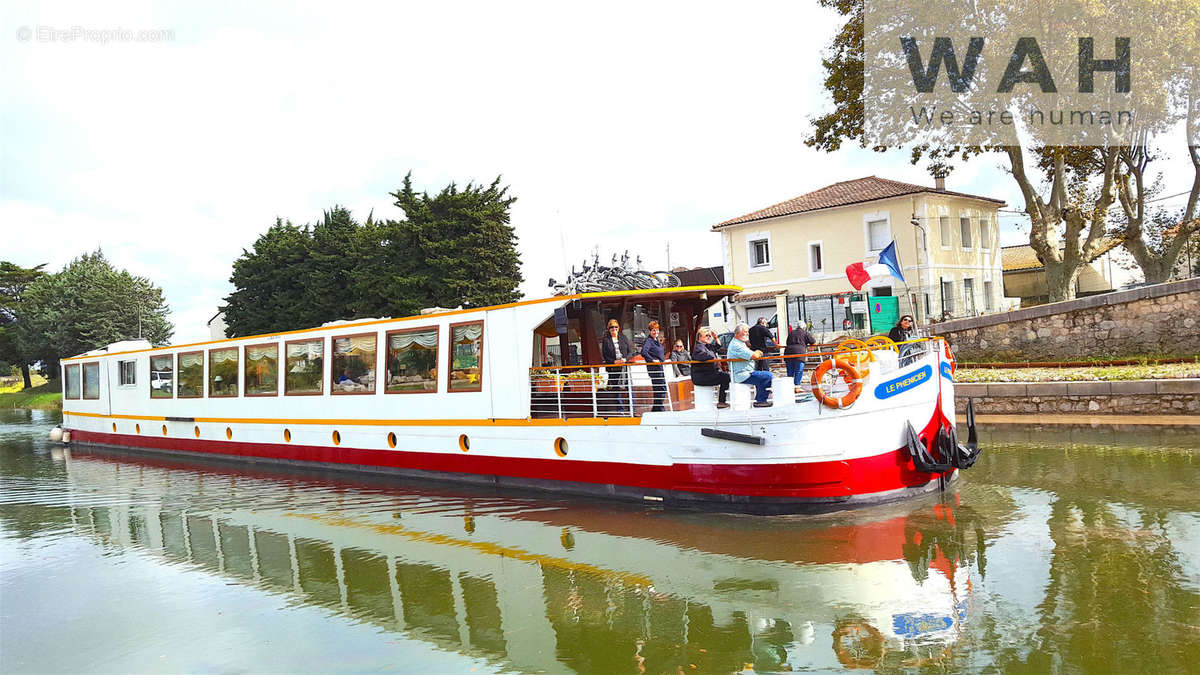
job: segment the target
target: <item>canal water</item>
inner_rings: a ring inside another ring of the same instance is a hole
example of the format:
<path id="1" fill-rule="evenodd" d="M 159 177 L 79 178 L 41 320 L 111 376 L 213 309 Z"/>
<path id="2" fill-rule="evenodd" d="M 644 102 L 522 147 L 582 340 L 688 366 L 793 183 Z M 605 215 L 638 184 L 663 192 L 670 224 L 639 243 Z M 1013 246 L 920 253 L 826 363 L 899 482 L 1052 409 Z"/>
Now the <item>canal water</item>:
<path id="1" fill-rule="evenodd" d="M 995 428 L 984 432 L 986 450 L 977 465 L 944 494 L 896 505 L 814 517 L 760 517 L 681 513 L 584 500 L 547 499 L 316 473 L 63 449 L 45 439 L 58 414 L 38 411 L 0 411 L 0 672 L 527 672 L 654 673 L 881 670 L 1088 672 L 1195 672 L 1200 666 L 1200 442 L 1194 429 Z"/>

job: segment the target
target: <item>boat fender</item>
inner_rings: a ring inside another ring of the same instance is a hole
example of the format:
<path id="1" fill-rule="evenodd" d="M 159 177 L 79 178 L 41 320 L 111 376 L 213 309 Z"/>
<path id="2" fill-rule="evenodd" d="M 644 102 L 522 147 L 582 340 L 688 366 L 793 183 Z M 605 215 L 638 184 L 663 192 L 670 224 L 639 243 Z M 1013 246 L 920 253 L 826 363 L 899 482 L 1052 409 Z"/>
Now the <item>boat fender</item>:
<path id="1" fill-rule="evenodd" d="M 61 442 L 63 439 L 64 432 L 61 426 L 57 426 L 50 430 L 49 435 L 49 439 L 53 442 Z"/>
<path id="2" fill-rule="evenodd" d="M 71 437 L 71 432 L 64 430 L 61 441 L 65 444 L 70 443 Z"/>
<path id="3" fill-rule="evenodd" d="M 813 397 L 821 403 L 829 407 L 839 409 L 850 407 L 857 399 L 861 393 L 863 388 L 861 375 L 858 369 L 845 360 L 839 359 L 825 360 L 814 370 L 811 380 Z M 835 397 L 824 392 L 820 385 L 822 379 L 832 368 L 837 368 L 843 378 L 849 385 L 849 391 L 841 397 Z"/>
<path id="4" fill-rule="evenodd" d="M 701 434 L 707 437 L 744 443 L 758 445 L 765 445 L 765 438 L 763 437 L 733 432 L 710 428 L 701 428 Z"/>

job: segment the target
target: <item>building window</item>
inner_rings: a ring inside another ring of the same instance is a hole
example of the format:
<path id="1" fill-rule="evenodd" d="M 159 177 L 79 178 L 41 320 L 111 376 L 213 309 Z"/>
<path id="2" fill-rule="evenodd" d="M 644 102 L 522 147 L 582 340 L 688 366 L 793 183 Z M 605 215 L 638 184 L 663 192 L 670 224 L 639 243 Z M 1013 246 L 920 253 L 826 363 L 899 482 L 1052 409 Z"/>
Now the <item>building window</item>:
<path id="1" fill-rule="evenodd" d="M 813 243 L 809 245 L 809 259 L 810 275 L 815 275 L 823 273 L 823 266 L 822 243 Z"/>
<path id="2" fill-rule="evenodd" d="M 769 239 L 759 239 L 750 242 L 751 256 L 751 267 L 754 268 L 770 266 L 770 261 Z"/>
<path id="3" fill-rule="evenodd" d="M 82 364 L 82 398 L 95 400 L 100 398 L 100 368 L 98 362 Z"/>
<path id="4" fill-rule="evenodd" d="M 118 361 L 119 386 L 134 386 L 136 383 L 136 361 L 131 360 L 127 361 Z"/>
<path id="5" fill-rule="evenodd" d="M 961 245 L 963 249 L 968 249 L 972 247 L 971 224 L 970 218 L 965 216 L 960 218 Z"/>
<path id="6" fill-rule="evenodd" d="M 932 309 L 931 302 L 931 298 L 929 293 L 923 293 L 924 309 L 925 317 L 928 317 L 931 313 Z"/>
<path id="7" fill-rule="evenodd" d="M 450 326 L 451 344 L 451 360 L 448 390 L 452 392 L 459 391 L 480 391 L 482 387 L 482 344 L 483 322 L 473 322 L 472 323 L 454 324 Z"/>
<path id="8" fill-rule="evenodd" d="M 172 398 L 174 391 L 174 356 L 168 355 L 150 356 L 150 398 Z"/>
<path id="9" fill-rule="evenodd" d="M 244 390 L 246 396 L 272 396 L 277 395 L 278 385 L 278 368 L 279 348 L 277 344 L 245 346 L 244 371 Z"/>
<path id="10" fill-rule="evenodd" d="M 81 395 L 80 368 L 79 364 L 70 364 L 65 366 L 64 371 L 64 398 L 69 399 L 79 399 Z"/>
<path id="11" fill-rule="evenodd" d="M 214 349 L 209 352 L 209 397 L 236 397 L 238 393 L 239 351 L 235 346 L 231 348 Z"/>
<path id="12" fill-rule="evenodd" d="M 952 245 L 952 238 L 950 222 L 950 218 L 947 216 L 941 216 L 939 220 L 939 228 L 941 240 L 941 246 L 945 248 L 950 248 Z"/>
<path id="13" fill-rule="evenodd" d="M 954 312 L 954 287 L 953 280 L 942 280 L 941 284 L 943 316 L 952 316 Z"/>
<path id="14" fill-rule="evenodd" d="M 439 327 L 431 327 L 389 332 L 387 336 L 387 370 L 386 393 L 437 393 L 437 376 Z"/>
<path id="15" fill-rule="evenodd" d="M 994 310 L 993 289 L 993 282 L 985 280 L 983 283 L 984 303 L 985 311 L 990 312 Z"/>
<path id="16" fill-rule="evenodd" d="M 869 251 L 881 251 L 891 242 L 890 231 L 887 220 L 877 220 L 868 222 Z"/>
<path id="17" fill-rule="evenodd" d="M 285 395 L 308 395 L 321 394 L 323 390 L 324 356 L 323 350 L 324 344 L 323 339 L 286 342 L 285 351 Z"/>
<path id="18" fill-rule="evenodd" d="M 981 216 L 980 221 L 980 248 L 984 250 L 990 250 L 990 222 L 989 217 Z"/>
<path id="19" fill-rule="evenodd" d="M 964 303 L 964 310 L 968 316 L 974 316 L 976 313 L 976 306 L 974 290 L 974 279 L 970 278 L 963 279 Z"/>
<path id="20" fill-rule="evenodd" d="M 377 368 L 377 334 L 371 333 L 358 335 L 332 338 L 331 392 L 335 394 L 374 394 Z"/>
<path id="21" fill-rule="evenodd" d="M 181 353 L 177 355 L 177 398 L 194 398 L 203 396 L 204 376 L 204 353 L 200 351 Z"/>

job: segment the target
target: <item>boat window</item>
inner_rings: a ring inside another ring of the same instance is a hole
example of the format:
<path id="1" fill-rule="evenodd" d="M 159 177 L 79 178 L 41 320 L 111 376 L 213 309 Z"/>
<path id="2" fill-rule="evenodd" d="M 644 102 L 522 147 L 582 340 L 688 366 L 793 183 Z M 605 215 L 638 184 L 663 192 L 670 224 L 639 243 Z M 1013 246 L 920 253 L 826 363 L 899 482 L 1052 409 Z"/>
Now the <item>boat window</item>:
<path id="1" fill-rule="evenodd" d="M 100 399 L 100 368 L 98 362 L 82 364 L 82 395 L 83 399 Z"/>
<path id="2" fill-rule="evenodd" d="M 246 396 L 270 396 L 277 395 L 278 387 L 278 366 L 279 348 L 278 344 L 246 345 L 244 359 L 244 387 Z"/>
<path id="3" fill-rule="evenodd" d="M 119 378 L 119 386 L 132 386 L 136 384 L 136 361 L 132 360 L 118 362 Z"/>
<path id="4" fill-rule="evenodd" d="M 429 327 L 387 332 L 387 382 L 385 390 L 388 393 L 437 393 L 437 376 L 439 327 Z"/>
<path id="5" fill-rule="evenodd" d="M 64 398 L 69 399 L 78 399 L 81 397 L 80 368 L 79 364 L 67 364 L 64 369 Z"/>
<path id="6" fill-rule="evenodd" d="M 203 396 L 204 376 L 204 353 L 200 351 L 177 354 L 177 369 L 178 377 L 177 394 L 178 398 L 194 398 Z"/>
<path id="7" fill-rule="evenodd" d="M 324 352 L 324 339 L 286 342 L 285 350 L 286 354 L 285 395 L 303 395 L 320 394 L 323 390 Z"/>
<path id="8" fill-rule="evenodd" d="M 150 356 L 150 398 L 172 398 L 174 391 L 174 356 L 168 355 Z"/>
<path id="9" fill-rule="evenodd" d="M 480 391 L 482 387 L 482 346 L 483 322 L 471 322 L 451 325 L 451 363 L 448 390 L 452 392 L 459 391 Z"/>
<path id="10" fill-rule="evenodd" d="M 236 397 L 238 393 L 238 362 L 239 350 L 235 347 L 230 348 L 214 349 L 209 352 L 209 397 Z"/>
<path id="11" fill-rule="evenodd" d="M 332 338 L 332 355 L 331 388 L 333 394 L 373 394 L 375 390 L 377 355 L 377 334 L 372 333 L 359 335 L 336 337 Z"/>

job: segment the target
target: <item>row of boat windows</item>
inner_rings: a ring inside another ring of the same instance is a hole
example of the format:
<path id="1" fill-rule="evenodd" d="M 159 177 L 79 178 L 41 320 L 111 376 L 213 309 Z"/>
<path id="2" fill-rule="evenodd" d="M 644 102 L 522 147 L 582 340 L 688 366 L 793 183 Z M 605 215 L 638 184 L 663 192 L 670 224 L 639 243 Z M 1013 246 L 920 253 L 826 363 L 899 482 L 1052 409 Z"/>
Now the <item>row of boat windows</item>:
<path id="1" fill-rule="evenodd" d="M 245 396 L 277 396 L 282 388 L 284 395 L 373 394 L 379 392 L 377 373 L 382 370 L 384 393 L 437 393 L 440 326 L 391 331 L 384 335 L 383 364 L 379 363 L 378 334 L 372 333 L 312 339 L 231 347 L 150 356 L 150 398 L 197 398 L 205 396 L 216 398 Z M 449 366 L 447 392 L 482 390 L 483 322 L 471 322 L 449 326 Z M 64 397 L 68 399 L 99 399 L 99 362 L 65 365 L 64 370 Z M 118 386 L 136 386 L 136 360 L 118 361 Z"/>

